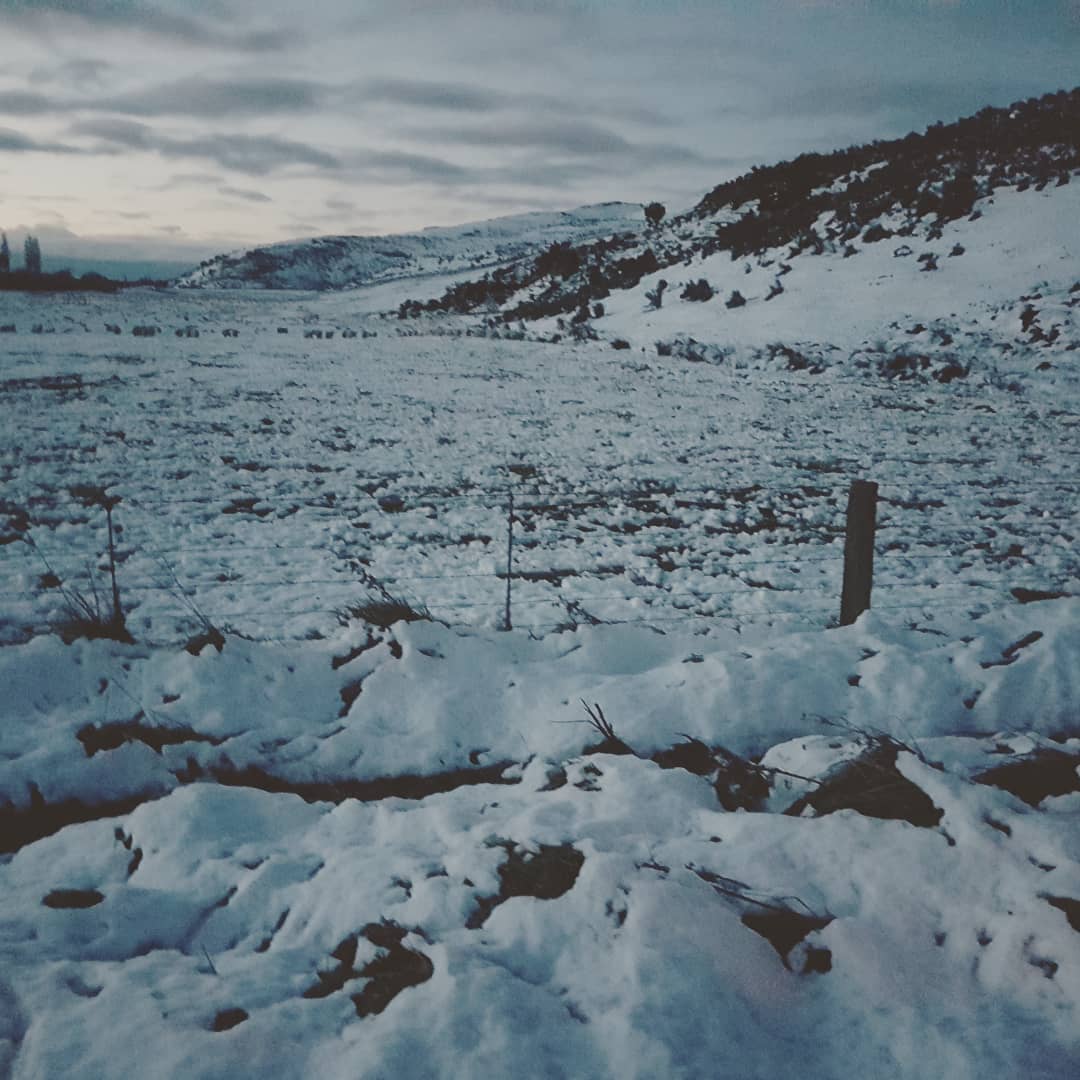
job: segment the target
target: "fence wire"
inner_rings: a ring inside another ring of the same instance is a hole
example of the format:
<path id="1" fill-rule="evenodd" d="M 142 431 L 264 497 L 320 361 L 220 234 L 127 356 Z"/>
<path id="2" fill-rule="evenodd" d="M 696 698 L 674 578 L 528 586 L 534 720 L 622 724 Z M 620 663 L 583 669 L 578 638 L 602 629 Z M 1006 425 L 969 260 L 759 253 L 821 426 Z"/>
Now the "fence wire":
<path id="1" fill-rule="evenodd" d="M 140 597 L 173 598 L 181 608 L 150 607 L 145 618 L 189 622 L 202 611 L 216 621 L 342 617 L 343 610 L 374 592 L 414 595 L 421 606 L 462 619 L 501 615 L 509 575 L 513 612 L 526 613 L 526 629 L 565 626 L 568 620 L 649 624 L 710 620 L 726 624 L 766 618 L 835 621 L 844 562 L 842 507 L 848 489 L 817 473 L 812 480 L 776 489 L 754 482 L 685 489 L 665 480 L 644 480 L 631 486 L 546 485 L 532 478 L 500 491 L 431 492 L 374 480 L 358 487 L 349 500 L 335 496 L 298 498 L 241 488 L 190 498 L 164 495 L 120 497 L 116 515 L 122 593 L 140 610 Z M 1022 518 L 1027 504 L 1047 491 L 1080 495 L 1080 481 L 1061 479 L 987 478 L 983 476 L 938 483 L 920 478 L 879 484 L 876 560 L 883 571 L 873 581 L 874 611 L 951 610 L 964 594 L 976 604 L 1032 581 L 1020 577 L 1042 571 L 1051 585 L 1076 576 L 1077 560 L 1066 523 L 1062 545 L 1018 536 L 1010 512 Z M 100 546 L 84 556 L 61 551 L 48 526 L 62 508 L 79 508 L 77 521 L 97 530 L 96 509 L 70 493 L 42 489 L 24 500 L 33 547 L 20 543 L 26 573 L 41 571 L 34 593 L 47 601 L 58 583 L 46 581 L 45 564 L 63 583 L 107 570 L 107 556 Z M 206 511 L 202 524 L 221 530 L 227 517 L 258 530 L 301 511 L 326 531 L 314 542 L 249 543 L 235 532 L 184 544 L 168 514 L 189 508 Z M 378 535 L 366 545 L 360 515 L 398 524 L 419 513 L 435 521 L 440 509 L 454 511 L 453 526 L 410 540 L 409 565 L 389 565 L 369 557 Z M 293 565 L 321 562 L 330 573 L 291 575 L 244 575 L 242 567 L 255 555 L 273 554 Z M 314 604 L 230 608 L 230 602 L 253 590 L 308 592 Z M 684 511 L 723 511 L 737 520 L 711 519 L 707 554 L 694 556 L 701 523 L 678 518 Z M 621 564 L 584 554 L 560 563 L 559 550 L 583 543 L 600 536 L 605 557 L 625 557 Z M 732 610 L 757 592 L 794 599 L 801 606 Z M 975 493 L 981 501 L 967 522 L 958 522 L 952 504 Z M 501 530 L 512 524 L 516 537 L 514 566 L 507 573 Z M 412 572 L 418 558 L 431 558 L 431 548 L 448 564 L 442 572 Z M 668 535 L 685 537 L 684 551 L 658 545 L 651 557 L 640 550 Z M 568 617 L 548 623 L 527 618 L 548 608 L 563 608 Z M 951 574 L 968 570 L 965 581 L 927 581 L 939 565 Z M 222 568 L 187 573 L 174 567 L 195 558 Z M 629 588 L 589 592 L 588 582 L 624 580 Z M 0 591 L 4 602 L 27 601 L 28 589 Z M 935 463 L 942 469 L 987 466 L 987 462 Z M 484 580 L 492 584 L 492 596 L 467 595 Z M 905 589 L 920 589 L 924 598 L 904 603 Z M 744 552 L 737 548 L 753 534 L 765 534 Z M 163 515 L 169 539 L 154 538 Z M 463 532 L 469 520 L 489 531 Z M 920 499 L 935 490 L 952 496 Z M 812 596 L 829 604 L 806 606 Z M 610 606 L 631 605 L 621 615 Z M 628 509 L 645 520 L 627 520 Z"/>

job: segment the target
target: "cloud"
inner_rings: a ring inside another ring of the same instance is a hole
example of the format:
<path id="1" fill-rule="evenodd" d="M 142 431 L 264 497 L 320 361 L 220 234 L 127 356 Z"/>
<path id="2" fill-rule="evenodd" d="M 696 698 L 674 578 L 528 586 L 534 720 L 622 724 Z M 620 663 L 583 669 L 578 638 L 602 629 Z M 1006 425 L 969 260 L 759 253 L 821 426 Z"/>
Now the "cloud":
<path id="1" fill-rule="evenodd" d="M 600 155 L 625 154 L 633 150 L 632 144 L 621 135 L 587 121 L 545 121 L 508 119 L 503 122 L 476 127 L 451 129 L 443 128 L 429 128 L 416 132 L 423 137 L 471 147 L 503 147 L 526 148 L 575 155 Z"/>
<path id="2" fill-rule="evenodd" d="M 717 160 L 706 158 L 691 148 L 669 143 L 635 143 L 614 131 L 588 121 L 570 120 L 507 120 L 496 123 L 488 123 L 481 127 L 430 127 L 414 130 L 410 133 L 429 141 L 478 149 L 515 149 L 531 151 L 537 156 L 535 162 L 528 165 L 527 172 L 533 172 L 534 167 L 557 178 L 552 182 L 559 183 L 573 172 L 578 176 L 609 171 L 616 161 L 640 169 L 658 166 L 705 164 L 720 164 Z"/>
<path id="3" fill-rule="evenodd" d="M 269 203 L 273 201 L 270 197 L 263 193 L 258 191 L 225 185 L 218 188 L 218 192 L 222 195 L 233 198 L 255 203 Z"/>
<path id="4" fill-rule="evenodd" d="M 773 98 L 769 111 L 788 116 L 820 119 L 826 117 L 866 118 L 889 112 L 902 117 L 935 117 L 944 120 L 990 103 L 1007 103 L 1026 94 L 1014 77 L 1006 85 L 991 77 L 973 77 L 960 81 L 941 79 L 884 79 L 874 72 L 861 77 L 849 77 L 839 80 L 831 79 L 796 85 Z M 1041 92 L 1039 81 L 1032 79 L 1026 92 L 1033 94 Z"/>
<path id="5" fill-rule="evenodd" d="M 0 152 L 21 153 L 35 152 L 44 153 L 77 154 L 83 152 L 78 147 L 54 142 L 40 141 L 13 129 L 7 128 L 0 128 Z"/>
<path id="6" fill-rule="evenodd" d="M 276 77 L 212 80 L 192 77 L 109 98 L 101 98 L 85 102 L 84 107 L 136 116 L 157 116 L 170 115 L 209 118 L 237 115 L 266 115 L 276 113 L 291 113 L 319 108 L 326 99 L 328 88 L 312 80 Z"/>
<path id="7" fill-rule="evenodd" d="M 169 159 L 184 158 L 208 160 L 220 167 L 251 175 L 264 175 L 289 166 L 309 166 L 317 169 L 338 170 L 342 163 L 337 156 L 308 144 L 274 136 L 237 133 L 216 133 L 183 137 L 164 135 L 148 125 L 136 121 L 113 118 L 99 118 L 76 122 L 69 129 L 72 134 L 96 138 L 103 141 L 97 149 L 101 152 L 118 152 L 124 150 L 152 152 Z"/>
<path id="8" fill-rule="evenodd" d="M 88 58 L 74 58 L 54 66 L 41 66 L 30 72 L 30 82 L 35 83 L 55 83 L 72 84 L 80 88 L 90 85 L 100 85 L 104 80 L 104 76 L 113 69 L 113 65 L 105 60 Z"/>
<path id="9" fill-rule="evenodd" d="M 464 83 L 428 81 L 398 78 L 383 78 L 368 81 L 357 86 L 352 93 L 358 102 L 408 106 L 417 108 L 486 113 L 502 108 L 512 100 L 510 95 Z"/>
<path id="10" fill-rule="evenodd" d="M 469 177 L 469 170 L 448 160 L 430 155 L 400 151 L 363 150 L 356 153 L 350 162 L 367 173 L 369 178 L 403 182 L 455 182 Z"/>
<path id="11" fill-rule="evenodd" d="M 134 32 L 151 35 L 178 44 L 219 47 L 255 53 L 281 50 L 296 44 L 296 33 L 284 30 L 238 29 L 171 10 L 145 0 L 5 0 L 6 15 L 27 28 L 48 30 L 59 27 L 91 28 L 96 32 Z"/>
<path id="12" fill-rule="evenodd" d="M 58 111 L 62 106 L 57 100 L 47 95 L 32 91 L 12 90 L 0 91 L 0 113 L 17 116 L 27 116 L 42 115 Z"/>

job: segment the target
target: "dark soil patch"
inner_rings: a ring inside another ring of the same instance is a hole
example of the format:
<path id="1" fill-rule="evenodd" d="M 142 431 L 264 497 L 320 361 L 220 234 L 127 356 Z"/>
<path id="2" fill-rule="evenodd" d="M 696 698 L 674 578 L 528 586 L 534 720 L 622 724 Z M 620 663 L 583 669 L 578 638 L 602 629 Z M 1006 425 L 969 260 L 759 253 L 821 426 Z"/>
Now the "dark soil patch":
<path id="1" fill-rule="evenodd" d="M 465 923 L 468 929 L 482 928 L 493 909 L 511 897 L 530 896 L 540 899 L 554 899 L 563 895 L 573 887 L 584 862 L 584 855 L 569 844 L 558 846 L 540 845 L 536 852 L 521 852 L 512 841 L 500 841 L 509 856 L 499 868 L 500 890 L 497 895 L 479 899 L 476 908 Z"/>
<path id="2" fill-rule="evenodd" d="M 770 943 L 787 967 L 791 967 L 789 956 L 792 950 L 812 932 L 822 929 L 832 921 L 831 917 L 808 914 L 782 908 L 763 907 L 759 910 L 745 912 L 741 919 L 742 923 Z M 825 973 L 831 970 L 831 951 L 821 947 L 809 947 L 805 955 L 802 973 Z"/>
<path id="3" fill-rule="evenodd" d="M 1040 640 L 1044 635 L 1039 631 L 1034 631 L 1011 644 L 1002 651 L 1001 659 L 982 662 L 980 666 L 985 669 L 997 666 L 1008 666 L 1015 662 L 1022 650 Z"/>
<path id="4" fill-rule="evenodd" d="M 255 765 L 241 770 L 222 765 L 211 767 L 205 775 L 226 786 L 249 787 L 273 793 L 289 793 L 298 795 L 308 802 L 328 802 L 339 803 L 349 799 L 361 801 L 376 801 L 388 798 L 421 799 L 434 794 L 448 792 L 463 786 L 486 784 L 511 785 L 519 783 L 519 779 L 505 779 L 502 774 L 513 762 L 503 761 L 488 766 L 458 769 L 431 775 L 404 774 L 394 777 L 383 777 L 367 780 L 345 779 L 334 781 L 292 781 L 272 774 Z M 197 763 L 191 762 L 194 768 L 185 775 L 184 782 L 200 779 L 204 775 Z"/>
<path id="5" fill-rule="evenodd" d="M 369 941 L 385 951 L 361 969 L 360 975 L 370 980 L 362 991 L 352 997 L 358 1017 L 381 1014 L 392 1000 L 405 989 L 428 981 L 434 973 L 434 965 L 426 955 L 404 947 L 401 943 L 406 934 L 404 929 L 393 924 L 368 924 L 362 932 Z"/>
<path id="6" fill-rule="evenodd" d="M 219 1011 L 212 1022 L 211 1030 L 215 1032 L 222 1032 L 232 1029 L 249 1018 L 249 1014 L 244 1009 L 236 1007 Z"/>
<path id="7" fill-rule="evenodd" d="M 367 924 L 359 935 L 354 934 L 344 939 L 330 954 L 337 963 L 330 970 L 317 972 L 317 981 L 304 992 L 304 998 L 324 998 L 341 990 L 347 982 L 362 978 L 369 980 L 364 988 L 352 997 L 358 1016 L 376 1015 L 384 1011 L 393 999 L 404 990 L 429 980 L 434 972 L 434 965 L 426 955 L 403 946 L 402 942 L 409 931 L 391 922 Z M 360 935 L 380 949 L 380 955 L 357 970 L 355 966 Z"/>
<path id="8" fill-rule="evenodd" d="M 972 778 L 977 783 L 998 787 L 1013 794 L 1032 807 L 1037 807 L 1045 797 L 1069 794 L 1080 790 L 1080 777 L 1076 771 L 1080 763 L 1080 757 L 1053 749 L 1040 749 L 1033 753 L 1021 756 L 985 771 Z"/>
<path id="9" fill-rule="evenodd" d="M 104 895 L 97 890 L 87 889 L 58 889 L 50 892 L 42 900 L 43 905 L 55 909 L 67 910 L 72 909 L 85 909 L 93 907 L 101 903 L 104 899 Z"/>
<path id="10" fill-rule="evenodd" d="M 924 791 L 901 774 L 895 765 L 900 747 L 890 740 L 876 739 L 864 753 L 857 758 L 841 763 L 828 772 L 814 791 L 796 801 L 785 813 L 792 816 L 800 816 L 808 806 L 820 816 L 846 809 L 853 810 L 866 816 L 889 820 L 903 820 L 917 826 L 931 828 L 937 826 L 943 814 Z"/>
<path id="11" fill-rule="evenodd" d="M 78 731 L 77 737 L 83 745 L 87 757 L 92 757 L 100 751 L 114 750 L 129 742 L 141 742 L 160 754 L 164 746 L 178 745 L 190 742 L 201 742 L 216 746 L 225 742 L 224 738 L 202 734 L 186 726 L 155 726 L 144 722 L 145 714 L 141 711 L 129 720 L 99 725 L 88 724 Z"/>
<path id="12" fill-rule="evenodd" d="M 1021 587 L 1016 587 L 1011 590 L 1013 596 L 1019 603 L 1024 604 L 1068 597 L 1070 593 L 1058 590 L 1037 590 Z"/>
<path id="13" fill-rule="evenodd" d="M 0 807 L 0 854 L 16 852 L 25 845 L 55 834 L 69 825 L 89 822 L 127 814 L 143 803 L 160 797 L 164 792 L 145 793 L 96 804 L 88 804 L 73 798 L 47 804 L 36 787 L 31 787 L 31 806 L 24 808 Z"/>
<path id="14" fill-rule="evenodd" d="M 1080 900 L 1068 897 L 1046 896 L 1045 898 L 1050 905 L 1062 911 L 1065 915 L 1070 925 L 1075 931 L 1080 932 Z"/>
<path id="15" fill-rule="evenodd" d="M 201 654 L 202 650 L 209 646 L 214 647 L 217 652 L 221 653 L 225 645 L 225 638 L 216 627 L 210 626 L 203 631 L 195 635 L 185 644 L 185 650 L 190 654 L 196 656 Z"/>
<path id="16" fill-rule="evenodd" d="M 741 910 L 741 921 L 745 926 L 769 941 L 789 970 L 795 970 L 789 959 L 792 950 L 811 933 L 822 929 L 834 919 L 832 915 L 818 915 L 796 898 L 783 898 L 761 899 L 749 885 L 690 863 L 687 868 L 712 886 L 716 893 Z M 804 952 L 799 969 L 799 973 L 824 972 L 831 970 L 831 952 L 827 948 L 810 946 Z M 803 910 L 792 907 L 792 903 L 799 903 Z"/>
<path id="17" fill-rule="evenodd" d="M 709 776 L 717 769 L 717 763 L 710 748 L 701 741 L 689 736 L 684 736 L 685 741 L 653 754 L 651 759 L 663 769 L 679 768 L 699 776 Z"/>

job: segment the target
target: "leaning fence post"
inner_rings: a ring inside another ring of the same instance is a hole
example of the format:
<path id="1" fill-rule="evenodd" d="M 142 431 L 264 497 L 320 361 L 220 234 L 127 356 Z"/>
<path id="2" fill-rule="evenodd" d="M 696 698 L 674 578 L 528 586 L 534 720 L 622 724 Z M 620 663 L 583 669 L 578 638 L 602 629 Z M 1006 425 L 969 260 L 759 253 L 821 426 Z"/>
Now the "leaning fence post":
<path id="1" fill-rule="evenodd" d="M 123 626 L 124 620 L 116 573 L 116 558 L 112 512 L 113 506 L 120 500 L 115 497 L 109 498 L 107 497 L 103 504 L 105 509 L 107 521 L 109 559 L 113 606 L 113 620 L 118 626 Z"/>
<path id="2" fill-rule="evenodd" d="M 870 607 L 872 583 L 878 485 L 871 481 L 855 480 L 850 486 L 847 509 L 843 583 L 841 602 L 840 625 L 851 625 L 859 615 Z"/>
<path id="3" fill-rule="evenodd" d="M 508 513 L 508 529 L 506 575 L 506 590 L 504 630 L 509 632 L 512 628 L 511 617 L 511 588 L 513 545 L 513 522 L 514 518 L 512 490 L 509 494 Z"/>

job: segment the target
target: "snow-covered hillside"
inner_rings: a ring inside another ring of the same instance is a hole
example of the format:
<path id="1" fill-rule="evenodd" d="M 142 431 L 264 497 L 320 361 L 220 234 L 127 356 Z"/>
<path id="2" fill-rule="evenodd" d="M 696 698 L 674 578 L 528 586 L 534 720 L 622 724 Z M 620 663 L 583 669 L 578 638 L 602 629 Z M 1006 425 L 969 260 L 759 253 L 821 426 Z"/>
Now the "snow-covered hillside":
<path id="1" fill-rule="evenodd" d="M 472 281 L 455 282 L 441 298 L 403 304 L 402 317 L 476 312 L 489 328 L 528 328 L 528 332 L 675 346 L 687 355 L 704 355 L 693 342 L 711 347 L 710 357 L 732 356 L 742 349 L 772 357 L 776 346 L 807 345 L 812 353 L 792 361 L 817 368 L 837 361 L 823 352 L 858 349 L 869 366 L 955 367 L 957 332 L 994 353 L 1012 350 L 1012 319 L 1031 301 L 1023 327 L 1028 341 L 1060 352 L 1070 331 L 1066 324 L 1042 325 L 1027 334 L 1042 308 L 1062 314 L 1077 284 L 1075 231 L 1080 199 L 1080 92 L 1076 89 L 981 113 L 948 126 L 935 125 L 922 135 L 779 163 L 719 185 L 690 210 L 656 226 L 583 245 L 556 245 L 532 260 Z"/>
<path id="2" fill-rule="evenodd" d="M 519 261 L 554 243 L 580 243 L 640 226 L 643 208 L 637 204 L 612 202 L 564 212 L 522 214 L 451 227 L 433 227 L 416 234 L 381 236 L 329 236 L 275 244 L 216 257 L 178 280 L 179 287 L 254 288 L 315 290 L 345 288 L 411 277 L 454 274 Z"/>

